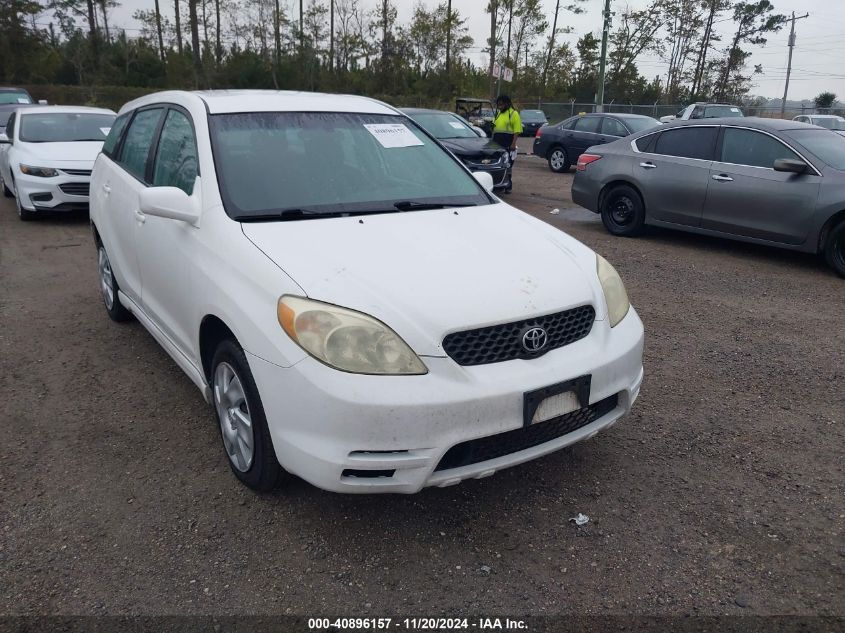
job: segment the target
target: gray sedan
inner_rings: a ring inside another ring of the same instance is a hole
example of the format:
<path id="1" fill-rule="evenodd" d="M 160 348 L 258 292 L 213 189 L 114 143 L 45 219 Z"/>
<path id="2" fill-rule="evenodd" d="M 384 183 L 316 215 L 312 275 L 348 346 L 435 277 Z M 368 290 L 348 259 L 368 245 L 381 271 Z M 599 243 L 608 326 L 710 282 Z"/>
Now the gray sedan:
<path id="1" fill-rule="evenodd" d="M 646 224 L 820 254 L 838 274 L 845 277 L 845 138 L 823 128 L 794 121 L 752 118 L 733 118 L 671 124 L 604 145 L 589 148 L 579 159 L 571 191 L 574 202 L 601 215 L 605 228 L 614 235 L 635 236 Z"/>

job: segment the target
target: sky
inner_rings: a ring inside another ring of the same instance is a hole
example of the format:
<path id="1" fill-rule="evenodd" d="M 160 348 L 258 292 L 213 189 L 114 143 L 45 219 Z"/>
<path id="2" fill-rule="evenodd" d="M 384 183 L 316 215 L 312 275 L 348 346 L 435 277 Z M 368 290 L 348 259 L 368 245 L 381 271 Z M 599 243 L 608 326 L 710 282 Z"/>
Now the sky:
<path id="1" fill-rule="evenodd" d="M 840 100 L 845 101 L 845 25 L 845 0 L 773 0 L 776 12 L 799 16 L 809 12 L 809 18 L 796 21 L 796 46 L 794 50 L 788 99 L 809 99 L 824 91 L 836 92 Z M 764 73 L 755 78 L 751 94 L 772 98 L 783 97 L 788 53 L 788 27 L 769 37 L 765 47 L 755 47 L 748 64 L 762 64 Z M 475 46 L 469 51 L 470 58 L 477 64 L 486 66 L 483 50 L 489 30 L 489 15 L 483 12 L 488 0 L 453 0 L 453 8 L 466 18 L 470 35 L 475 39 Z M 574 46 L 576 39 L 590 31 L 600 37 L 603 0 L 588 0 L 584 3 L 585 13 L 575 16 L 561 11 L 559 26 L 573 26 L 573 34 L 561 36 L 562 41 L 568 41 Z M 154 0 L 125 0 L 113 12 L 112 23 L 128 28 L 138 28 L 130 16 L 137 8 L 152 8 Z M 667 64 L 657 57 L 642 57 L 638 62 L 641 74 L 650 79 L 657 75 L 665 75 Z M 399 11 L 399 20 L 405 23 L 409 21 L 414 5 L 420 2 L 431 7 L 441 0 L 393 0 Z M 620 14 L 627 5 L 637 10 L 647 5 L 649 0 L 612 0 L 612 11 Z M 555 0 L 542 0 L 551 23 Z M 731 31 L 732 21 L 728 19 L 717 25 L 726 36 Z M 162 0 L 162 11 L 172 10 L 172 0 Z M 374 6 L 377 0 L 361 0 L 362 5 Z M 282 4 L 299 5 L 289 0 L 282 0 Z"/>

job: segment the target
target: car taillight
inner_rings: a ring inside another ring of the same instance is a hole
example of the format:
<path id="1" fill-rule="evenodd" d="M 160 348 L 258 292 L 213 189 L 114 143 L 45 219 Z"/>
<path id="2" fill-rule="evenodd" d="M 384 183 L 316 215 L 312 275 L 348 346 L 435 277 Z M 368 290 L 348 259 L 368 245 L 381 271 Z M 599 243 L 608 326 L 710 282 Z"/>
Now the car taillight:
<path id="1" fill-rule="evenodd" d="M 603 158 L 599 155 L 593 154 L 582 154 L 579 158 L 577 162 L 576 171 L 585 171 L 587 166 L 592 163 Z"/>
<path id="2" fill-rule="evenodd" d="M 540 138 L 542 135 L 542 128 L 538 128 L 535 134 L 535 138 Z"/>

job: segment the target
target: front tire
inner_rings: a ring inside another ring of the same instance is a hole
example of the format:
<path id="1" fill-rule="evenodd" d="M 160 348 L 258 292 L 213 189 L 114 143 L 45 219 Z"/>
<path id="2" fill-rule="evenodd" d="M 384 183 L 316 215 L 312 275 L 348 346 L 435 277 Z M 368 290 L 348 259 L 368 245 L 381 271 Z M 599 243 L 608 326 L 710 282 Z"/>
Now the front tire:
<path id="1" fill-rule="evenodd" d="M 20 197 L 16 190 L 15 194 L 15 199 L 18 216 L 21 221 L 30 221 L 35 220 L 37 216 L 36 212 L 28 210 L 22 207 Z"/>
<path id="2" fill-rule="evenodd" d="M 561 173 L 568 172 L 571 166 L 571 163 L 568 154 L 564 148 L 556 145 L 549 153 L 547 158 L 550 169 L 555 173 Z"/>
<path id="3" fill-rule="evenodd" d="M 626 237 L 632 237 L 642 233 L 645 222 L 645 208 L 641 197 L 635 189 L 627 185 L 617 185 L 605 194 L 601 208 L 601 216 L 604 226 L 611 234 Z"/>
<path id="4" fill-rule="evenodd" d="M 13 197 L 13 193 L 6 184 L 5 180 L 2 176 L 2 173 L 0 173 L 0 183 L 2 183 L 3 195 L 8 198 L 9 198 Z"/>
<path id="5" fill-rule="evenodd" d="M 131 314 L 120 302 L 118 294 L 119 290 L 119 286 L 113 272 L 106 250 L 102 244 L 98 244 L 98 269 L 100 284 L 100 288 L 105 307 L 110 318 L 116 322 L 122 322 L 131 319 Z"/>
<path id="6" fill-rule="evenodd" d="M 832 229 L 826 241 L 824 252 L 825 259 L 829 266 L 840 276 L 845 277 L 845 220 Z"/>
<path id="7" fill-rule="evenodd" d="M 211 370 L 212 382 L 212 397 L 220 429 L 222 443 L 232 471 L 237 478 L 248 487 L 260 491 L 267 491 L 277 486 L 282 470 L 277 460 L 267 424 L 266 417 L 260 397 L 243 350 L 235 341 L 228 339 L 220 343 L 213 357 Z"/>

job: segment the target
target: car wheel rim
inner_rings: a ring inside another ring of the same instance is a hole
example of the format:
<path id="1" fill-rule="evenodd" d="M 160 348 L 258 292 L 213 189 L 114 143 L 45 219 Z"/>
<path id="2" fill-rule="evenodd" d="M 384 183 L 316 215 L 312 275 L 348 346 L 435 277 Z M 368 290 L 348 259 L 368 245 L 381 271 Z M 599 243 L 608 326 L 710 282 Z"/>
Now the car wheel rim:
<path id="1" fill-rule="evenodd" d="M 845 271 L 845 237 L 839 237 L 833 247 L 833 264 L 839 269 Z"/>
<path id="2" fill-rule="evenodd" d="M 113 275 L 107 255 L 104 248 L 100 247 L 98 254 L 98 263 L 100 278 L 102 296 L 107 309 L 111 310 L 114 305 L 114 298 Z"/>
<path id="3" fill-rule="evenodd" d="M 557 169 L 561 169 L 563 167 L 564 161 L 562 152 L 558 150 L 552 153 L 551 161 L 553 168 Z"/>
<path id="4" fill-rule="evenodd" d="M 611 216 L 614 222 L 619 225 L 626 225 L 632 221 L 634 214 L 634 206 L 633 201 L 626 197 L 619 197 L 611 202 Z"/>
<path id="5" fill-rule="evenodd" d="M 234 369 L 228 363 L 222 362 L 217 367 L 214 375 L 213 394 L 225 449 L 232 464 L 238 471 L 245 472 L 249 470 L 253 461 L 254 449 L 254 437 L 252 421 L 242 384 Z"/>

